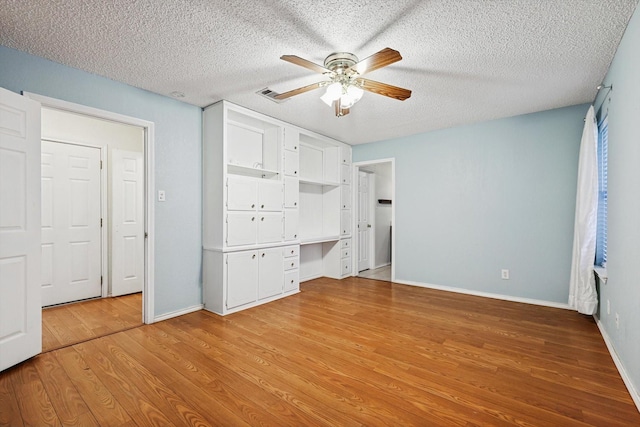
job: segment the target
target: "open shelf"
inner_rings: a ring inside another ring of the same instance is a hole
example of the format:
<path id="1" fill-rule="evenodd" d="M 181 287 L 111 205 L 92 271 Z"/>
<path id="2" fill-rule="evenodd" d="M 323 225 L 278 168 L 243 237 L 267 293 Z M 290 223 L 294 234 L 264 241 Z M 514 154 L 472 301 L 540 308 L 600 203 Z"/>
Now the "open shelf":
<path id="1" fill-rule="evenodd" d="M 338 182 L 318 181 L 319 180 L 310 179 L 301 177 L 299 180 L 300 183 L 305 184 L 321 186 L 330 186 L 337 187 L 341 184 Z"/>
<path id="2" fill-rule="evenodd" d="M 279 175 L 279 171 L 250 167 L 241 165 L 231 164 L 227 164 L 227 174 L 235 174 L 253 177 L 262 178 L 273 178 Z"/>

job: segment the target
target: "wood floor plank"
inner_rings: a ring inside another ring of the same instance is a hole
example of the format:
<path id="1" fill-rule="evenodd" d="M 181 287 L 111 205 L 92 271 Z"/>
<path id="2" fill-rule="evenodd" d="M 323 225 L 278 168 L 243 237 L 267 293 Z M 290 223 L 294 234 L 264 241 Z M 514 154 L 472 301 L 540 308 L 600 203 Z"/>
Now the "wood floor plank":
<path id="1" fill-rule="evenodd" d="M 145 325 L 42 355 L 0 374 L 0 424 L 13 426 L 45 424 L 141 426 L 156 424 L 203 426 L 233 425 L 270 426 L 386 426 L 534 426 L 539 427 L 640 426 L 640 414 L 623 383 L 593 319 L 571 311 L 496 300 L 358 278 L 339 280 L 323 278 L 301 284 L 300 294 L 223 317 L 202 310 L 152 325 Z M 61 325 L 73 318 L 95 334 L 102 324 L 84 317 L 93 307 L 84 304 L 56 317 Z M 129 302 L 113 324 L 136 317 Z M 97 311 L 116 314 L 116 306 L 110 303 Z M 68 332 L 51 327 L 63 340 Z"/>
<path id="2" fill-rule="evenodd" d="M 99 425 L 91 413 L 75 386 L 57 360 L 51 353 L 46 353 L 40 355 L 33 360 L 33 364 L 41 378 L 47 379 L 43 382 L 46 391 L 50 399 L 53 408 L 64 426 L 97 426 Z"/>
<path id="3" fill-rule="evenodd" d="M 132 419 L 139 425 L 160 426 L 172 425 L 172 423 L 145 393 L 132 383 L 129 372 L 121 372 L 114 365 L 114 359 L 101 352 L 105 337 L 98 346 L 91 342 L 74 345 L 73 349 L 79 353 L 88 367 L 104 385 Z"/>
<path id="4" fill-rule="evenodd" d="M 39 374 L 32 363 L 26 363 L 13 368 L 14 372 L 12 377 L 13 387 L 18 403 L 23 421 L 25 426 L 36 426 L 40 427 L 49 426 L 62 426 L 62 425 L 52 405 Z"/>
<path id="5" fill-rule="evenodd" d="M 107 386 L 99 380 L 95 373 L 89 367 L 78 352 L 70 346 L 66 348 L 55 351 L 55 356 L 66 372 L 83 398 L 88 407 L 100 426 L 111 426 L 118 427 L 133 420 L 114 396 Z"/>
<path id="6" fill-rule="evenodd" d="M 20 411 L 17 396 L 13 389 L 12 377 L 17 374 L 18 367 L 14 367 L 0 374 L 0 426 L 4 426 L 23 427 L 24 425 Z"/>

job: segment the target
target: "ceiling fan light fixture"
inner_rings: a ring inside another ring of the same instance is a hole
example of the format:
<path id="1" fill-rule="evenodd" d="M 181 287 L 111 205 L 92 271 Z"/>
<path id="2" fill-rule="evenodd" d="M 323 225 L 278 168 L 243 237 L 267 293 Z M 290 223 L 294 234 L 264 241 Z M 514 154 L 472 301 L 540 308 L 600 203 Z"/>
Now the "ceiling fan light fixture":
<path id="1" fill-rule="evenodd" d="M 331 107 L 333 104 L 334 100 L 330 95 L 329 93 L 326 93 L 319 98 L 326 104 Z"/>
<path id="2" fill-rule="evenodd" d="M 343 92 L 342 84 L 339 82 L 335 82 L 327 86 L 326 94 L 332 101 L 336 100 L 341 97 L 341 96 Z"/>

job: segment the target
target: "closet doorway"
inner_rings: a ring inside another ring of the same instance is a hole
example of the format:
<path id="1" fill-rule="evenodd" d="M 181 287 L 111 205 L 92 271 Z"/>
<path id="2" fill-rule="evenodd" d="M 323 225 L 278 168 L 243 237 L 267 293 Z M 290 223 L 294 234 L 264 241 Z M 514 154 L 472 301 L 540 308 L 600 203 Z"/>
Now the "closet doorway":
<path id="1" fill-rule="evenodd" d="M 153 256 L 148 240 L 150 217 L 148 196 L 150 185 L 145 178 L 149 176 L 148 155 L 153 134 L 152 123 L 28 93 L 31 98 L 41 101 L 42 129 L 42 238 L 43 351 L 61 347 L 152 322 L 152 308 L 148 304 L 152 286 L 149 274 Z"/>
<path id="2" fill-rule="evenodd" d="M 380 160 L 354 163 L 353 189 L 354 197 L 354 261 L 354 269 L 359 277 L 388 281 L 392 281 L 395 277 L 395 271 L 393 262 L 394 250 L 393 226 L 395 217 L 395 159 L 382 159 Z"/>

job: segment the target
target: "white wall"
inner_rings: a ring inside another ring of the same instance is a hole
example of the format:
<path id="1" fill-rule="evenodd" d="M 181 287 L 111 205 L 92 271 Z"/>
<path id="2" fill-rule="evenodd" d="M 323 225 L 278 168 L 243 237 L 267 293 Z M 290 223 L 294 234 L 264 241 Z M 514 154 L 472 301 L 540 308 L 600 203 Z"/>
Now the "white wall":
<path id="1" fill-rule="evenodd" d="M 150 121 L 155 124 L 155 187 L 166 191 L 167 198 L 166 202 L 154 204 L 155 230 L 151 230 L 155 238 L 155 286 L 154 317 L 194 307 L 202 303 L 201 293 L 202 207 L 202 171 L 201 164 L 202 142 L 202 112 L 201 108 L 76 69 L 52 62 L 26 53 L 0 46 L 0 86 L 18 93 L 26 91 Z"/>
<path id="2" fill-rule="evenodd" d="M 638 268 L 640 255 L 640 81 L 640 9 L 637 9 L 630 21 L 604 82 L 606 86 L 613 85 L 612 90 L 602 89 L 596 101 L 596 107 L 602 106 L 602 112 L 608 115 L 608 254 L 607 266 L 608 282 L 600 286 L 600 300 L 599 321 L 619 357 L 627 377 L 627 384 L 636 392 L 632 394 L 640 409 L 640 282 Z M 611 308 L 610 314 L 606 309 L 608 301 Z M 617 313 L 619 322 L 614 319 Z"/>
<path id="3" fill-rule="evenodd" d="M 573 234 L 578 152 L 587 104 L 436 131 L 392 140 L 353 146 L 353 162 L 373 161 L 380 159 L 395 158 L 395 216 L 395 277 L 398 281 L 450 287 L 514 298 L 534 300 L 555 305 L 567 304 Z M 510 269 L 510 280 L 501 280 L 500 269 Z"/>

